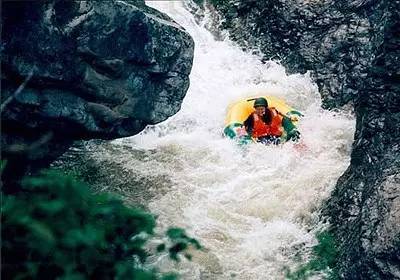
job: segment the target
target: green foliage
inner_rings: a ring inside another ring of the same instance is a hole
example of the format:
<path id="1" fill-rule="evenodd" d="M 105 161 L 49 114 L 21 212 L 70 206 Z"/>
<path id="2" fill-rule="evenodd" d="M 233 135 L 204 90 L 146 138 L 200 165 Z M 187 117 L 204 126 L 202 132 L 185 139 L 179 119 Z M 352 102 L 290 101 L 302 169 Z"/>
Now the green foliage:
<path id="1" fill-rule="evenodd" d="M 2 173 L 7 163 L 7 160 L 0 160 L 0 175 Z"/>
<path id="2" fill-rule="evenodd" d="M 173 245 L 168 249 L 169 256 L 174 260 L 178 261 L 179 259 L 179 253 L 187 249 L 189 245 L 191 245 L 195 248 L 197 249 L 201 249 L 201 245 L 200 244 L 197 240 L 186 235 L 185 231 L 183 229 L 179 228 L 170 228 L 166 233 L 170 240 Z M 183 255 L 188 259 L 191 260 L 191 256 L 192 255 L 188 254 Z M 160 249 L 159 247 L 158 250 Z"/>
<path id="3" fill-rule="evenodd" d="M 287 272 L 286 279 L 294 280 L 307 279 L 312 276 L 319 272 L 323 272 L 327 274 L 327 279 L 332 280 L 338 279 L 336 268 L 337 263 L 338 251 L 335 240 L 331 233 L 327 231 L 322 231 L 316 236 L 319 243 L 313 247 L 311 259 L 305 264 L 301 266 L 293 272 Z"/>
<path id="4" fill-rule="evenodd" d="M 21 183 L 21 192 L 15 195 L 3 195 L 2 208 L 2 275 L 6 279 L 137 279 L 145 280 L 156 279 L 163 279 L 167 280 L 176 279 L 176 275 L 172 274 L 162 275 L 154 269 L 147 268 L 144 264 L 149 253 L 145 249 L 146 243 L 154 236 L 155 220 L 152 215 L 141 210 L 127 207 L 122 201 L 108 194 L 93 195 L 86 185 L 72 178 L 53 171 L 48 171 L 39 176 L 25 178 Z M 173 228 L 168 231 L 167 235 L 171 241 L 169 245 L 163 244 L 159 246 L 159 252 L 167 250 L 173 259 L 178 259 L 178 254 L 184 251 L 191 243 L 196 249 L 201 247 L 197 240 L 188 237 L 182 229 Z"/>

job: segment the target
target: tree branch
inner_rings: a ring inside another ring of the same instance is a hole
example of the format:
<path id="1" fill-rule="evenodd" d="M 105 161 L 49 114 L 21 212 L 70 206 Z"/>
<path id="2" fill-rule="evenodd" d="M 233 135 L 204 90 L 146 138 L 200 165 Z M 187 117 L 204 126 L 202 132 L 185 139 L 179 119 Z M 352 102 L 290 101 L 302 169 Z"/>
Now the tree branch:
<path id="1" fill-rule="evenodd" d="M 24 81 L 11 96 L 8 97 L 1 105 L 0 109 L 0 113 L 4 112 L 3 111 L 10 102 L 19 95 L 26 86 L 29 81 L 32 77 L 34 72 L 34 67 L 29 73 L 27 77 L 26 77 Z"/>

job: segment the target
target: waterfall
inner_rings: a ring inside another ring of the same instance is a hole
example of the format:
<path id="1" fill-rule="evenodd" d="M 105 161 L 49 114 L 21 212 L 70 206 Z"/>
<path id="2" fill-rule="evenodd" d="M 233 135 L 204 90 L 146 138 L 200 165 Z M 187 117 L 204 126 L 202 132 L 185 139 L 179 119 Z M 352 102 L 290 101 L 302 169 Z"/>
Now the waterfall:
<path id="1" fill-rule="evenodd" d="M 172 225 L 183 227 L 203 244 L 205 250 L 193 253 L 192 262 L 184 260 L 177 264 L 169 260 L 167 256 L 150 260 L 164 271 L 179 270 L 183 279 L 284 279 L 284 267 L 292 267 L 298 263 L 297 257 L 306 258 L 310 247 L 315 243 L 314 233 L 319 228 L 318 209 L 333 189 L 338 178 L 348 166 L 355 123 L 353 115 L 323 110 L 318 89 L 307 74 L 287 75 L 284 67 L 273 61 L 261 62 L 259 57 L 244 51 L 228 39 L 218 41 L 204 28 L 205 22 L 197 24 L 192 14 L 185 9 L 180 1 L 146 1 L 148 5 L 167 14 L 186 29 L 195 40 L 195 54 L 192 72 L 190 76 L 191 84 L 180 111 L 163 123 L 148 127 L 139 135 L 113 141 L 111 146 L 120 151 L 117 156 L 113 151 L 95 154 L 100 159 L 118 163 L 131 177 L 132 182 L 140 181 L 142 188 L 134 190 L 136 196 L 146 197 L 146 207 L 158 216 L 158 221 L 161 231 Z M 285 99 L 288 104 L 304 113 L 305 117 L 301 120 L 299 127 L 304 145 L 301 149 L 293 143 L 275 146 L 251 145 L 244 151 L 232 141 L 223 137 L 222 133 L 227 106 L 232 102 L 259 90 L 266 90 L 276 96 Z"/>

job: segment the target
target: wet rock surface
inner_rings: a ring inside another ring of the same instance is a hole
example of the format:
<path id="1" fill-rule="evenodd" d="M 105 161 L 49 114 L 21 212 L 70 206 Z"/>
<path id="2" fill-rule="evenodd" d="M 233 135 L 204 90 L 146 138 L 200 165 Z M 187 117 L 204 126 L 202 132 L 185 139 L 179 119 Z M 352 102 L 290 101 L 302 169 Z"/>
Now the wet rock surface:
<path id="1" fill-rule="evenodd" d="M 344 105 L 357 97 L 363 84 L 361 78 L 365 78 L 374 56 L 376 50 L 372 42 L 376 33 L 384 4 L 376 1 L 336 1 L 330 0 L 316 1 L 300 0 L 302 1 L 286 0 L 260 1 L 252 0 L 243 1 L 239 0 L 231 0 L 225 1 L 211 0 L 205 3 L 215 3 L 214 5 L 204 4 L 212 9 L 216 9 L 223 16 L 218 23 L 220 28 L 229 30 L 231 39 L 240 43 L 244 48 L 258 52 L 267 60 L 271 59 L 280 61 L 291 72 L 305 72 L 311 70 L 323 98 L 324 106 L 330 108 Z"/>
<path id="2" fill-rule="evenodd" d="M 34 150 L 35 152 L 25 156 L 26 161 L 37 164 L 46 164 L 64 152 L 74 140 L 95 138 L 110 139 L 138 134 L 146 125 L 161 122 L 178 111 L 189 85 L 189 75 L 192 64 L 194 43 L 190 36 L 178 25 L 165 15 L 148 7 L 141 0 L 131 1 L 5 1 L 2 6 L 2 42 L 1 46 L 2 60 L 2 145 L 3 155 L 11 157 L 17 155 L 19 151 Z M 27 85 L 19 93 L 17 88 L 25 81 Z"/>
<path id="3" fill-rule="evenodd" d="M 340 179 L 323 212 L 330 217 L 333 228 L 340 242 L 339 276 L 344 279 L 400 279 L 400 96 L 400 74 L 399 70 L 400 48 L 400 19 L 399 12 L 400 2 L 383 0 L 379 1 L 292 1 L 288 0 L 260 1 L 250 0 L 246 1 L 234 0 L 224 1 L 210 0 L 206 6 L 218 10 L 222 19 L 219 26 L 230 31 L 230 36 L 245 48 L 251 50 L 259 49 L 265 59 L 278 59 L 292 72 L 304 72 L 310 70 L 319 87 L 325 107 L 334 108 L 349 103 L 354 105 L 357 121 L 357 125 L 350 166 Z"/>

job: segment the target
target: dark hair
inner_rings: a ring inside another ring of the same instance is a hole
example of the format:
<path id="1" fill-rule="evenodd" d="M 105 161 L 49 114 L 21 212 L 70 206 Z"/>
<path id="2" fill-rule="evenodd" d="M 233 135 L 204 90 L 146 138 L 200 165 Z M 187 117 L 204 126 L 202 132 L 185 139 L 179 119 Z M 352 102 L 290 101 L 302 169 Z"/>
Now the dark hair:
<path id="1" fill-rule="evenodd" d="M 265 115 L 264 114 L 263 119 L 266 124 L 270 124 L 272 121 L 272 113 L 270 109 L 266 108 Z"/>

